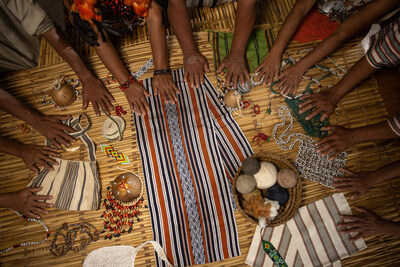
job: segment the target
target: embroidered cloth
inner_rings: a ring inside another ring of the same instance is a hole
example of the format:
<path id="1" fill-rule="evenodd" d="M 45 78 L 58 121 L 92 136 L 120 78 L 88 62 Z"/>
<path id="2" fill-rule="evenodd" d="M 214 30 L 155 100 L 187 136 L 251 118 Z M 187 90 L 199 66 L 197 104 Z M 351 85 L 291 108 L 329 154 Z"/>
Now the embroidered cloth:
<path id="1" fill-rule="evenodd" d="M 154 240 L 161 244 L 169 259 L 175 266 L 186 266 L 217 261 L 236 256 L 240 254 L 237 229 L 234 215 L 231 182 L 242 161 L 253 153 L 247 140 L 227 108 L 221 106 L 214 88 L 206 76 L 205 83 L 198 89 L 190 88 L 183 78 L 183 68 L 173 72 L 173 78 L 180 90 L 177 104 L 164 104 L 164 100 L 159 96 L 153 96 L 148 99 L 150 110 L 145 116 L 134 115 L 138 144 L 141 156 L 151 218 Z M 152 96 L 151 79 L 145 79 L 143 84 Z M 158 260 L 158 265 L 164 266 L 162 261 Z"/>
<path id="2" fill-rule="evenodd" d="M 351 242 L 348 234 L 341 234 L 337 226 L 342 220 L 338 214 L 351 214 L 351 210 L 344 195 L 340 193 L 325 198 L 300 208 L 293 218 L 286 223 L 274 228 L 264 228 L 261 232 L 261 228 L 257 226 L 246 261 L 246 264 L 253 266 L 274 266 L 273 262 L 264 252 L 261 238 L 272 243 L 284 259 L 288 266 L 340 266 L 340 260 L 366 248 L 366 244 L 362 238 L 355 241 Z M 352 236 L 356 234 L 352 232 Z"/>

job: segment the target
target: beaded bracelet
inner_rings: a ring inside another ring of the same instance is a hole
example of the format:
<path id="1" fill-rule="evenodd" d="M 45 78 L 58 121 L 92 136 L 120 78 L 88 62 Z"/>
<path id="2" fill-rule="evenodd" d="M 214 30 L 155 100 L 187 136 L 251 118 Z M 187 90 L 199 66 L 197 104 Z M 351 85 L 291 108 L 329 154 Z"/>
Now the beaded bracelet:
<path id="1" fill-rule="evenodd" d="M 171 69 L 170 68 L 166 69 L 154 70 L 154 72 L 153 76 L 162 75 L 167 75 L 171 74 Z"/>
<path id="2" fill-rule="evenodd" d="M 124 84 L 120 85 L 120 89 L 124 92 L 128 89 L 127 88 L 135 82 L 135 80 L 133 76 L 130 76 L 129 78 Z"/>

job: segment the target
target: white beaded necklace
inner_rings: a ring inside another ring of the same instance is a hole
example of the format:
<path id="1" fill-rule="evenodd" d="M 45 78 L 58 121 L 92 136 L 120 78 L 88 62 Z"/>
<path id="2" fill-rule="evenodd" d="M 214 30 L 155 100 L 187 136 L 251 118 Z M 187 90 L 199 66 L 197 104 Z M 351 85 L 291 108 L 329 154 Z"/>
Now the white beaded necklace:
<path id="1" fill-rule="evenodd" d="M 330 160 L 328 159 L 330 155 L 323 157 L 318 153 L 316 151 L 315 140 L 305 134 L 299 133 L 293 133 L 289 134 L 293 126 L 293 119 L 287 106 L 282 105 L 278 112 L 283 121 L 275 125 L 272 133 L 273 137 L 277 144 L 282 150 L 287 151 L 292 150 L 296 142 L 300 142 L 297 156 L 294 165 L 297 169 L 302 177 L 309 180 L 314 181 L 329 187 L 332 187 L 333 177 L 341 177 L 345 174 L 338 169 L 343 168 L 346 166 L 347 157 L 347 153 L 345 152 L 340 153 L 338 157 L 334 160 Z M 277 138 L 277 131 L 279 127 L 285 126 L 287 117 L 290 121 L 288 127 L 283 131 L 281 135 Z M 296 138 L 291 142 L 292 138 Z"/>
<path id="2" fill-rule="evenodd" d="M 29 245 L 36 245 L 44 243 L 48 238 L 50 236 L 50 232 L 46 224 L 42 221 L 38 219 L 36 219 L 30 218 L 14 210 L 15 213 L 19 216 L 23 218 L 28 221 L 36 222 L 42 224 L 42 225 L 46 231 L 46 236 L 43 240 L 35 242 L 26 242 L 15 245 L 12 246 L 6 249 L 0 251 L 0 255 L 1 255 L 15 248 L 21 247 Z"/>

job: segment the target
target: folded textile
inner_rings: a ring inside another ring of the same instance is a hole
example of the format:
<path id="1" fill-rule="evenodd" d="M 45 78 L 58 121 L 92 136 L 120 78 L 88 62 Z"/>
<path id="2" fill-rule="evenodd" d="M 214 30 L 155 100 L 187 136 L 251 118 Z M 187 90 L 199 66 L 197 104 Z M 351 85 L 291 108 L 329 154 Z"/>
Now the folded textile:
<path id="1" fill-rule="evenodd" d="M 339 214 L 351 214 L 351 210 L 344 195 L 340 193 L 325 198 L 300 208 L 294 217 L 285 224 L 279 226 L 274 228 L 266 228 L 262 229 L 257 226 L 246 261 L 246 264 L 253 266 L 274 266 L 273 261 L 265 254 L 261 245 L 263 239 L 272 243 L 289 266 L 340 266 L 340 260 L 366 248 L 366 244 L 362 238 L 355 241 L 351 242 L 348 234 L 341 234 L 337 226 L 338 223 L 342 221 Z"/>
<path id="2" fill-rule="evenodd" d="M 165 250 L 169 260 L 175 265 L 182 266 L 212 262 L 240 255 L 237 230 L 232 202 L 231 181 L 242 161 L 253 153 L 249 143 L 227 108 L 221 105 L 215 90 L 206 76 L 205 83 L 198 89 L 190 88 L 183 78 L 183 68 L 173 72 L 173 78 L 180 91 L 177 104 L 164 104 L 164 100 L 159 96 L 154 96 L 151 84 L 152 79 L 143 80 L 143 84 L 152 96 L 148 98 L 150 110 L 145 116 L 134 115 L 137 138 L 146 186 L 154 238 Z M 158 259 L 157 264 L 163 266 L 163 262 Z"/>

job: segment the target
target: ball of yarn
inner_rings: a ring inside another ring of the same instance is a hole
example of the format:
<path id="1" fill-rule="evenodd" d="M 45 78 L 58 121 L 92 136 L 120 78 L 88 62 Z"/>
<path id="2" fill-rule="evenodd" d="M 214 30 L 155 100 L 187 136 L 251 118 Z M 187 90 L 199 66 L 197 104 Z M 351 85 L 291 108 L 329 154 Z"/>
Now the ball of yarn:
<path id="1" fill-rule="evenodd" d="M 257 183 L 257 188 L 262 189 L 266 189 L 271 187 L 276 183 L 277 179 L 277 169 L 272 163 L 268 162 L 261 162 L 261 167 L 259 171 L 255 174 L 254 175 L 255 178 Z"/>
<path id="2" fill-rule="evenodd" d="M 242 171 L 246 174 L 250 175 L 254 175 L 256 173 L 260 170 L 261 165 L 258 159 L 254 157 L 249 157 L 245 159 L 242 164 Z"/>
<path id="3" fill-rule="evenodd" d="M 283 205 L 287 203 L 289 199 L 289 193 L 287 189 L 280 186 L 279 184 L 275 184 L 275 185 L 267 190 L 265 197 L 271 200 L 273 200 L 278 201 L 280 205 Z"/>
<path id="4" fill-rule="evenodd" d="M 282 169 L 278 172 L 278 176 L 277 181 L 280 186 L 284 188 L 291 188 L 295 186 L 297 184 L 298 178 L 297 174 L 291 169 Z"/>
<path id="5" fill-rule="evenodd" d="M 241 193 L 243 194 L 247 194 L 253 192 L 256 187 L 257 184 L 255 179 L 253 176 L 245 174 L 243 174 L 239 176 L 236 181 L 236 190 Z"/>

